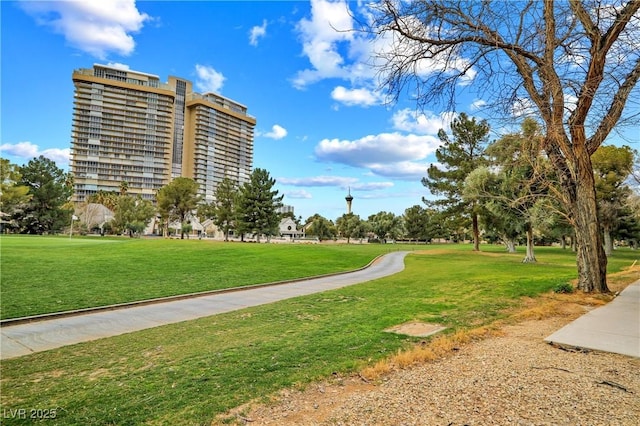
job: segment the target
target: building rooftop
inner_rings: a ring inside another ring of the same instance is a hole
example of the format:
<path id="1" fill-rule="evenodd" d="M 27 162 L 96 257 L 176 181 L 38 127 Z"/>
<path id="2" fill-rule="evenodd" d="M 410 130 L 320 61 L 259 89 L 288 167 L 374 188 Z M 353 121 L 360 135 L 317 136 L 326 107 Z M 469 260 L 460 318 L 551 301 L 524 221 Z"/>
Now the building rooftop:
<path id="1" fill-rule="evenodd" d="M 96 67 L 106 68 L 121 71 L 127 72 L 154 78 L 159 80 L 159 76 L 152 74 L 133 70 L 123 67 L 116 66 L 114 65 L 110 65 L 100 64 L 94 63 L 93 66 Z"/>

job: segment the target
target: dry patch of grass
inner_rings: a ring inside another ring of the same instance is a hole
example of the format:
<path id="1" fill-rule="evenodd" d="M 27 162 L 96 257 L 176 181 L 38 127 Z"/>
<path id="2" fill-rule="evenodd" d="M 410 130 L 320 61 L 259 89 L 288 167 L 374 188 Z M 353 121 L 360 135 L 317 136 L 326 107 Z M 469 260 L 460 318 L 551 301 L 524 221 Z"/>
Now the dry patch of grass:
<path id="1" fill-rule="evenodd" d="M 614 293 L 617 293 L 623 290 L 629 283 L 634 282 L 640 279 L 640 262 L 635 261 L 630 267 L 626 268 L 619 272 L 610 274 L 607 275 L 608 281 L 607 281 L 609 289 Z"/>
<path id="2" fill-rule="evenodd" d="M 431 255 L 435 256 L 446 255 L 454 255 L 458 254 L 471 255 L 487 256 L 492 257 L 502 257 L 505 255 L 513 254 L 511 253 L 507 253 L 504 251 L 486 251 L 487 247 L 482 247 L 486 250 L 476 251 L 472 251 L 470 247 L 463 250 L 460 249 L 460 246 L 452 245 L 443 247 L 433 248 L 418 250 L 413 250 L 412 253 L 419 255 Z"/>
<path id="3" fill-rule="evenodd" d="M 383 376 L 399 369 L 404 369 L 414 365 L 434 361 L 442 358 L 458 350 L 464 345 L 489 337 L 502 335 L 502 333 L 498 328 L 491 326 L 486 326 L 470 330 L 460 331 L 448 336 L 439 336 L 433 339 L 429 342 L 423 341 L 412 348 L 407 350 L 401 350 L 394 355 L 386 359 L 381 360 L 372 366 L 368 367 L 361 371 L 360 375 L 367 380 L 378 380 Z"/>
<path id="4" fill-rule="evenodd" d="M 517 322 L 527 320 L 541 320 L 547 318 L 556 316 L 569 317 L 576 317 L 583 314 L 587 311 L 596 307 L 604 305 L 611 300 L 611 295 L 605 295 L 586 294 L 578 292 L 570 294 L 564 294 L 548 293 L 543 295 L 538 298 L 528 298 L 523 300 L 523 305 L 515 311 L 510 314 L 511 322 Z"/>
<path id="5" fill-rule="evenodd" d="M 443 255 L 450 254 L 452 250 L 448 249 L 431 249 L 427 250 L 414 250 L 412 253 L 416 255 Z"/>

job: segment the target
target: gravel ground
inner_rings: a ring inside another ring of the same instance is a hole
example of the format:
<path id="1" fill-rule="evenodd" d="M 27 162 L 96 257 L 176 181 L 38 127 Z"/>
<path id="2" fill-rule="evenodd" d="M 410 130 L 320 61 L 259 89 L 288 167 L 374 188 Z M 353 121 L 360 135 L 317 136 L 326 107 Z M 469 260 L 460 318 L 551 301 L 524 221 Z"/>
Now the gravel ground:
<path id="1" fill-rule="evenodd" d="M 374 384 L 357 377 L 335 378 L 325 382 L 309 385 L 305 391 L 287 390 L 280 392 L 271 405 L 252 404 L 238 408 L 229 413 L 239 424 L 266 425 L 546 425 L 640 425 L 640 359 L 610 353 L 570 351 L 549 345 L 543 339 L 579 315 L 575 310 L 571 313 L 540 320 L 528 320 L 504 327 L 502 335 L 464 345 L 442 359 L 389 373 Z"/>

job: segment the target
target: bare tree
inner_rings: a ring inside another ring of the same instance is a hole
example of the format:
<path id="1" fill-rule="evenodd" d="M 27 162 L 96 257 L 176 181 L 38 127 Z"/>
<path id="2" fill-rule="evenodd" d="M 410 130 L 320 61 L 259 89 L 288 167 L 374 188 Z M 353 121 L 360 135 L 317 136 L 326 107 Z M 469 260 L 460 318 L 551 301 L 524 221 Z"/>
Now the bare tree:
<path id="1" fill-rule="evenodd" d="M 607 292 L 606 273 L 607 258 L 604 252 L 597 216 L 594 176 L 590 157 L 603 142 L 618 123 L 638 118 L 638 110 L 624 109 L 640 77 L 640 0 L 604 2 L 600 0 L 528 0 L 524 1 L 418 0 L 411 2 L 384 0 L 375 4 L 371 19 L 364 30 L 375 33 L 379 45 L 384 45 L 377 57 L 383 87 L 396 99 L 405 92 L 415 93 L 419 107 L 437 102 L 454 110 L 457 90 L 469 90 L 474 87 L 501 112 L 537 113 L 544 124 L 545 136 L 543 147 L 559 176 L 561 190 L 558 195 L 570 215 L 578 243 L 578 287 L 584 291 Z"/>

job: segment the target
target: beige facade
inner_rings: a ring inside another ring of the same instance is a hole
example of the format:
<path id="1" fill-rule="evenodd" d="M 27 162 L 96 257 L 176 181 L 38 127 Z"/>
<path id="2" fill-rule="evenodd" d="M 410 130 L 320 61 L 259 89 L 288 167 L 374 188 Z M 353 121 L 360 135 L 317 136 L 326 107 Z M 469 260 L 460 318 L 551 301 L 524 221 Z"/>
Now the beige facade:
<path id="1" fill-rule="evenodd" d="M 190 93 L 186 100 L 185 140 L 183 148 L 182 168 L 185 175 L 193 178 L 200 184 L 203 196 L 207 202 L 213 201 L 215 189 L 225 176 L 240 184 L 248 181 L 252 170 L 254 128 L 256 122 L 254 118 L 247 115 L 247 107 L 216 94 L 210 93 L 204 94 Z"/>
<path id="2" fill-rule="evenodd" d="M 193 92 L 191 82 L 177 77 L 169 77 L 168 83 L 161 83 L 158 76 L 96 64 L 93 68 L 76 70 L 73 74 L 75 91 L 71 146 L 72 150 L 70 169 L 74 177 L 75 201 L 81 202 L 98 191 L 119 191 L 122 183 L 127 181 L 129 193 L 153 200 L 158 189 L 169 183 L 172 178 L 182 176 L 195 179 L 200 185 L 201 194 L 207 202 L 212 201 L 215 188 L 225 175 L 240 184 L 246 182 L 252 170 L 253 158 L 253 134 L 256 120 L 247 114 L 247 108 L 217 94 L 198 94 Z"/>

